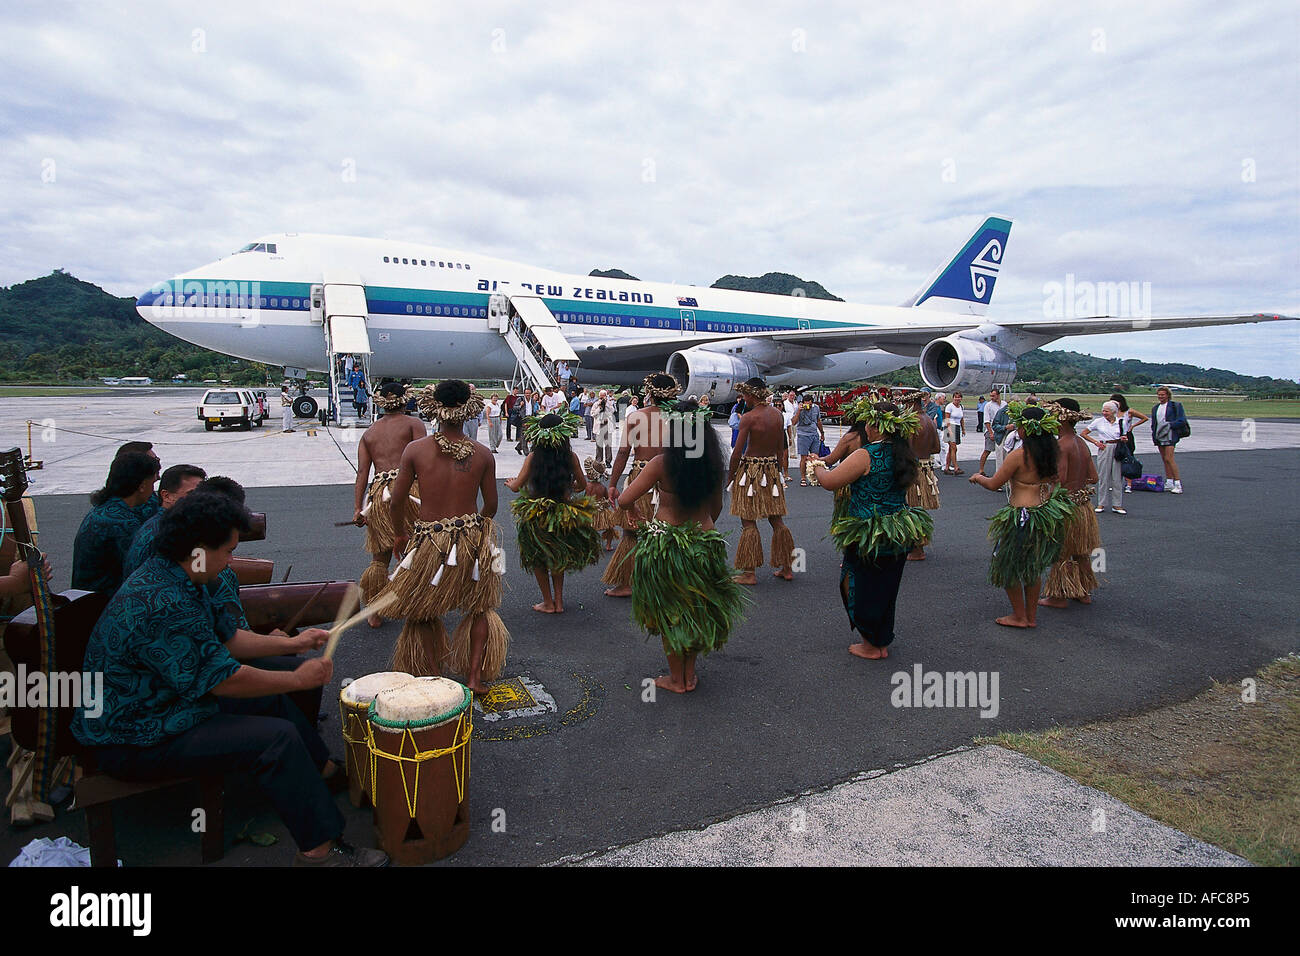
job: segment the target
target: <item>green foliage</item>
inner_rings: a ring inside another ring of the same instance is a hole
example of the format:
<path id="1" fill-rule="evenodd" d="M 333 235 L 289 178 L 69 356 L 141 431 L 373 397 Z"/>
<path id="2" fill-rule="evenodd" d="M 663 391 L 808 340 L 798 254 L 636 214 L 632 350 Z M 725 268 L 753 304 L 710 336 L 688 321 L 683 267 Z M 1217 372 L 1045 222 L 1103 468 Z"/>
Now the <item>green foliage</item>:
<path id="1" fill-rule="evenodd" d="M 184 342 L 146 323 L 136 312 L 134 299 L 115 297 L 58 269 L 50 275 L 0 290 L 0 381 L 66 383 L 93 381 L 102 377 L 147 376 L 161 383 L 183 372 L 196 385 L 205 379 L 228 380 L 237 385 L 262 385 L 266 380 L 267 366 L 236 359 Z"/>

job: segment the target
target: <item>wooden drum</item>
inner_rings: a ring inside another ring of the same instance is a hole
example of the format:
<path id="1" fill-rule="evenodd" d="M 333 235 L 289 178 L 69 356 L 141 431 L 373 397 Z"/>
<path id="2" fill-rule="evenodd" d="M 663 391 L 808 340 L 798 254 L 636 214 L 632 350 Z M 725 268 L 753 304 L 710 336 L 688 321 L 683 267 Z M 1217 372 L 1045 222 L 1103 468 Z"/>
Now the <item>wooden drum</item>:
<path id="1" fill-rule="evenodd" d="M 468 786 L 472 724 L 472 696 L 467 687 L 441 676 L 415 679 L 377 693 L 368 713 L 368 742 L 372 770 L 371 795 L 374 806 L 377 844 L 399 865 L 418 865 L 445 857 L 460 848 L 468 838 Z"/>
<path id="2" fill-rule="evenodd" d="M 343 739 L 346 747 L 346 766 L 350 801 L 354 807 L 360 807 L 371 800 L 371 760 L 368 743 L 368 716 L 371 703 L 379 692 L 414 680 L 413 676 L 404 672 L 378 672 L 354 680 L 340 691 L 339 705 Z"/>

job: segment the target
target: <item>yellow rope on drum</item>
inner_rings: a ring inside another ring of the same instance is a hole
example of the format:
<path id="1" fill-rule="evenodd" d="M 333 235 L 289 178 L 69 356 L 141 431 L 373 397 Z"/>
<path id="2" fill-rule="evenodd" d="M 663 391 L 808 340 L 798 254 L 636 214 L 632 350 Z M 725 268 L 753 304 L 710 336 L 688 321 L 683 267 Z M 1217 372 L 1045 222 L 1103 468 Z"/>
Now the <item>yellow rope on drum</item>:
<path id="1" fill-rule="evenodd" d="M 439 759 L 463 749 L 459 762 L 456 757 L 452 756 L 452 766 L 457 789 L 458 803 L 464 800 L 469 770 L 469 745 L 472 732 L 472 721 L 468 707 L 458 718 L 456 735 L 458 739 L 449 747 L 425 751 L 419 751 L 410 726 L 402 729 L 399 751 L 395 754 L 380 750 L 375 746 L 374 725 L 367 721 L 367 745 L 370 756 L 370 787 L 372 804 L 377 806 L 377 760 L 381 758 L 401 763 L 415 763 L 414 787 L 408 785 L 404 767 L 401 774 L 410 818 L 415 819 L 418 799 L 420 764 L 429 760 Z M 413 753 L 406 755 L 406 744 L 409 739 Z"/>

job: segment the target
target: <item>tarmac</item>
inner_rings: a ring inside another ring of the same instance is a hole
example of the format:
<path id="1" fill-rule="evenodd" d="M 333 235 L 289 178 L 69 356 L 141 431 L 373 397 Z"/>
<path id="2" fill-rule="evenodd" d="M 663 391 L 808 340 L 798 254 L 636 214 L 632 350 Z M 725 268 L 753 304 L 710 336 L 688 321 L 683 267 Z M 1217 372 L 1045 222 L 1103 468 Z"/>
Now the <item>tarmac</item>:
<path id="1" fill-rule="evenodd" d="M 506 673 L 533 690 L 539 706 L 514 718 L 475 718 L 470 841 L 442 865 L 671 864 L 1237 865 L 1243 861 L 1148 819 L 1108 797 L 999 747 L 970 747 L 975 737 L 1072 725 L 1138 712 L 1193 697 L 1213 681 L 1234 682 L 1300 647 L 1297 550 L 1300 422 L 1258 422 L 1251 436 L 1242 423 L 1198 420 L 1177 453 L 1187 494 L 1125 494 L 1128 516 L 1100 515 L 1106 566 L 1094 605 L 1042 613 L 1035 632 L 1010 631 L 992 622 L 1005 611 L 1006 595 L 987 585 L 987 519 L 1004 499 L 957 478 L 941 477 L 942 500 L 929 560 L 907 566 L 899 598 L 899 634 L 887 662 L 864 662 L 845 653 L 852 638 L 837 594 L 838 556 L 826 535 L 831 497 L 819 488 L 791 487 L 789 523 L 806 561 L 792 584 L 761 575 L 744 623 L 724 649 L 701 662 L 699 690 L 684 696 L 652 692 L 646 683 L 663 669 L 662 651 L 631 624 L 628 602 L 603 597 L 598 567 L 568 577 L 564 616 L 534 614 L 536 584 L 518 570 L 505 490 L 500 511 L 509 585 L 501 612 L 513 636 Z M 355 578 L 365 566 L 358 529 L 331 526 L 351 516 L 352 449 L 337 428 L 295 431 L 206 432 L 183 396 L 170 389 L 70 398 L 0 399 L 3 445 L 22 444 L 25 419 L 53 419 L 49 442 L 36 430 L 33 453 L 46 467 L 31 474 L 44 548 L 55 566 L 55 588 L 67 588 L 73 537 L 118 443 L 151 439 L 165 465 L 187 460 L 247 484 L 251 509 L 268 512 L 268 540 L 240 546 L 240 554 L 275 559 L 277 581 L 291 565 L 290 581 Z M 129 865 L 197 864 L 199 847 L 189 827 L 195 795 L 179 789 L 146 794 L 121 804 L 116 812 L 120 853 Z M 233 844 L 220 865 L 284 865 L 291 853 L 287 834 L 251 782 L 232 778 L 227 791 L 228 839 L 245 828 L 278 836 L 275 847 Z M 996 706 L 899 706 L 894 685 L 916 669 L 997 676 Z M 321 731 L 334 752 L 341 753 L 336 682 L 386 668 L 399 626 L 349 631 L 339 650 Z M 42 826 L 0 832 L 0 860 L 8 861 L 33 837 L 66 835 L 86 843 L 84 815 L 73 810 Z M 373 845 L 369 814 L 339 797 L 353 843 Z M 1147 433 L 1138 432 L 1138 455 L 1153 473 L 1161 470 Z M 513 475 L 520 458 L 502 447 L 497 477 Z M 968 438 L 959 457 L 968 473 L 983 444 Z M 734 542 L 739 523 L 724 514 L 719 526 Z"/>

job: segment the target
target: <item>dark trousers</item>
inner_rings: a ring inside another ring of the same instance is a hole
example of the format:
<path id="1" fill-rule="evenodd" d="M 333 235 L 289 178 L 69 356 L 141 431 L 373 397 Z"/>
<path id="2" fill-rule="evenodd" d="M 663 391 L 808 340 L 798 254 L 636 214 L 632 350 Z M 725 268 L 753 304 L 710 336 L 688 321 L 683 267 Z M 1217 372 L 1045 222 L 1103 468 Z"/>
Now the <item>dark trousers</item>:
<path id="1" fill-rule="evenodd" d="M 302 713 L 310 725 L 314 727 L 320 719 L 323 691 L 322 686 L 310 689 L 297 691 L 285 695 Z M 245 663 L 264 670 L 280 671 L 294 671 L 301 665 L 304 659 L 296 655 L 280 655 L 249 660 Z"/>
<path id="2" fill-rule="evenodd" d="M 219 698 L 219 713 L 190 730 L 150 747 L 115 745 L 96 749 L 97 765 L 104 771 L 122 780 L 146 780 L 211 773 L 248 772 L 257 780 L 301 850 L 309 850 L 342 835 L 345 822 L 320 774 L 329 756 L 325 744 L 304 717 L 283 695 L 254 698 Z"/>

